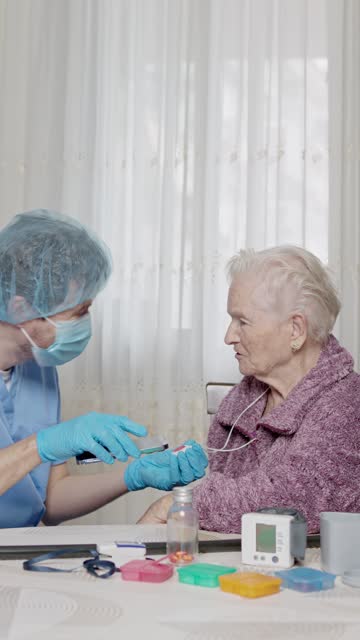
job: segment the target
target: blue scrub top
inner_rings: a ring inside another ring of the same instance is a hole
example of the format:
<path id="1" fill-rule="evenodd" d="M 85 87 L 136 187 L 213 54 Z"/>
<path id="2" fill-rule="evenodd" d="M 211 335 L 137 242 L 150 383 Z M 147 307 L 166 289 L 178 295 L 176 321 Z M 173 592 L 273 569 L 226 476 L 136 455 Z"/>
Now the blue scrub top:
<path id="1" fill-rule="evenodd" d="M 29 361 L 22 365 L 16 366 L 13 371 L 11 385 L 8 391 L 0 375 L 0 448 L 6 447 L 23 439 L 45 427 L 56 424 L 60 421 L 60 399 L 57 373 L 55 367 L 39 367 L 35 361 Z M 0 528 L 37 526 L 45 511 L 45 499 L 51 463 L 42 463 L 6 492 L 0 496 Z"/>

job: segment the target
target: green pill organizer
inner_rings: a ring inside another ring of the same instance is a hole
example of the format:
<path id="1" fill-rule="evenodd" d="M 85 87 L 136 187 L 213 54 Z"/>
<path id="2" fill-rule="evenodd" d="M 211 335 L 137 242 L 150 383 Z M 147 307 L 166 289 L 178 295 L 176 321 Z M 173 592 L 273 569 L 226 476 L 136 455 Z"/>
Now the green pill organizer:
<path id="1" fill-rule="evenodd" d="M 194 585 L 208 587 L 219 587 L 219 576 L 234 573 L 238 570 L 233 567 L 203 563 L 197 563 L 184 567 L 178 568 L 179 582 Z"/>

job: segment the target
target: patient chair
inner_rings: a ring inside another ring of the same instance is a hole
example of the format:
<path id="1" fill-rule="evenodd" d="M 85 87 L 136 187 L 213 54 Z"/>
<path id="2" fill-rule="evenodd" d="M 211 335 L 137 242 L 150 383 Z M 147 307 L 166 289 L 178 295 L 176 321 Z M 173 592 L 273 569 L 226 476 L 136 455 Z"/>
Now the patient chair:
<path id="1" fill-rule="evenodd" d="M 223 399 L 235 385 L 235 383 L 208 382 L 206 385 L 207 412 L 209 416 L 216 414 L 220 404 Z"/>

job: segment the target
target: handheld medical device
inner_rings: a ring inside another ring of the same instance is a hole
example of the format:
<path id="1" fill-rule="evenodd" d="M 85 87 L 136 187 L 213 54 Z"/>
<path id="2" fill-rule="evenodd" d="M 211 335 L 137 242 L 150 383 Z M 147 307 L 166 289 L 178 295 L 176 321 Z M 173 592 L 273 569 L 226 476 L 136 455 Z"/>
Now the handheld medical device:
<path id="1" fill-rule="evenodd" d="M 124 562 L 139 558 L 144 559 L 146 554 L 146 548 L 145 544 L 136 542 L 112 541 L 114 542 L 103 542 L 96 545 L 97 550 L 100 556 L 104 557 L 113 561 L 117 567 L 121 566 Z"/>
<path id="2" fill-rule="evenodd" d="M 303 560 L 305 555 L 307 532 L 306 522 L 302 514 L 294 509 L 278 508 L 266 508 L 253 513 L 242 514 L 242 563 L 250 565 L 289 568 L 293 565 L 295 560 Z"/>
<path id="3" fill-rule="evenodd" d="M 140 450 L 141 454 L 149 454 L 157 452 L 161 452 L 168 449 L 168 444 L 165 439 L 161 436 L 154 435 L 156 436 L 146 436 L 137 438 L 136 443 Z M 102 461 L 89 451 L 84 452 L 76 456 L 76 460 L 77 464 L 88 464 L 100 462 Z"/>

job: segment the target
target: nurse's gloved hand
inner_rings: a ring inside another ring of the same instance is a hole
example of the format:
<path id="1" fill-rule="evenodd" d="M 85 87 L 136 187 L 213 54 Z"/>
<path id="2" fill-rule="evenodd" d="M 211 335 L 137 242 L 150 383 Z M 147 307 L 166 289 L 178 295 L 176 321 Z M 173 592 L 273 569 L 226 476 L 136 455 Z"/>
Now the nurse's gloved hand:
<path id="1" fill-rule="evenodd" d="M 108 464 L 113 464 L 114 460 L 111 453 L 119 460 L 124 462 L 131 456 L 137 459 L 140 455 L 139 449 L 127 433 L 141 437 L 147 435 L 147 429 L 126 417 L 93 412 L 42 430 L 37 433 L 37 444 L 39 456 L 43 461 L 58 462 L 66 460 L 85 451 L 89 451 L 102 461 Z"/>
<path id="2" fill-rule="evenodd" d="M 185 451 L 180 451 L 177 456 L 178 462 L 181 472 L 181 478 L 180 485 L 186 485 L 193 481 L 201 478 L 205 475 L 205 471 L 208 465 L 208 459 L 201 445 L 194 440 L 190 439 L 183 443 L 188 446 Z"/>
<path id="3" fill-rule="evenodd" d="M 146 488 L 151 487 L 166 491 L 170 490 L 175 486 L 185 485 L 204 476 L 206 468 L 208 464 L 207 458 L 201 446 L 193 440 L 189 440 L 185 443 L 190 447 L 176 455 L 170 450 L 144 456 L 130 463 L 125 471 L 124 478 L 125 483 L 129 491 L 133 491 Z"/>

